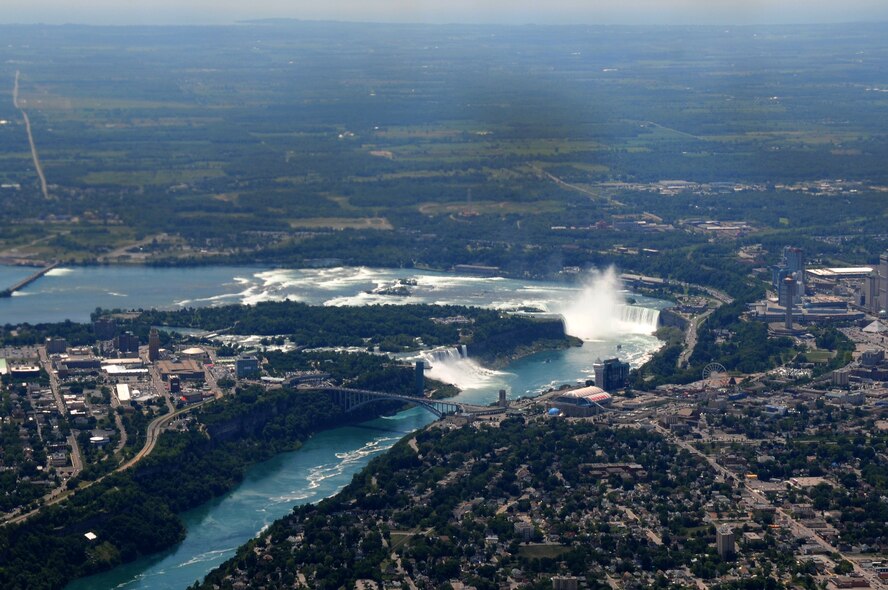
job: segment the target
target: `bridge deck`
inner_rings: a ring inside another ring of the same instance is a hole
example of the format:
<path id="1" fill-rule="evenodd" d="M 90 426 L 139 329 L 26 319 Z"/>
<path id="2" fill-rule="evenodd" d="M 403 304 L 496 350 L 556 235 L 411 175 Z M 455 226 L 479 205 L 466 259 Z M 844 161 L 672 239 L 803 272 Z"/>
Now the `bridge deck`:
<path id="1" fill-rule="evenodd" d="M 22 289 L 42 277 L 50 271 L 57 267 L 61 263 L 55 262 L 38 270 L 19 282 L 0 292 L 0 296 L 10 296 L 15 292 Z"/>
<path id="2" fill-rule="evenodd" d="M 373 401 L 384 400 L 396 401 L 423 406 L 440 417 L 449 414 L 464 413 L 479 414 L 490 413 L 502 409 L 486 406 L 479 406 L 466 404 L 445 400 L 438 400 L 367 390 L 328 386 L 315 388 L 320 391 L 327 391 L 348 397 L 348 403 L 345 410 L 349 411 Z"/>

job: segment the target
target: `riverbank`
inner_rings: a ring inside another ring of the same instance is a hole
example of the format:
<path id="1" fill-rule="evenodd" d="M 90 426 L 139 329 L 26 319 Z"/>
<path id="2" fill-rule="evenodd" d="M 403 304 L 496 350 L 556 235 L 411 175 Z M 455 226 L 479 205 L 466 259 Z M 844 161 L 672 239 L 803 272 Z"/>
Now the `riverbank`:
<path id="1" fill-rule="evenodd" d="M 283 453 L 270 460 L 249 469 L 243 481 L 230 492 L 180 516 L 188 529 L 185 541 L 171 549 L 130 563 L 98 576 L 83 579 L 70 585 L 67 590 L 91 590 L 119 588 L 123 590 L 182 590 L 232 556 L 237 548 L 276 520 L 289 514 L 294 506 L 317 502 L 338 492 L 374 457 L 378 456 L 407 434 L 433 421 L 431 414 L 415 408 L 366 423 L 314 433 L 296 453 Z M 563 384 L 580 384 L 590 377 L 589 370 L 597 357 L 615 353 L 616 340 L 585 342 L 584 346 L 542 351 L 520 359 L 498 372 L 485 371 L 482 378 L 464 389 L 455 401 L 484 405 L 496 400 L 498 389 L 506 389 L 511 399 L 530 397 Z M 659 343 L 651 336 L 632 335 L 619 338 L 623 345 L 621 357 L 637 367 Z M 463 359 L 457 361 L 461 370 L 472 372 L 473 360 Z"/>
<path id="2" fill-rule="evenodd" d="M 194 428 L 184 432 L 169 431 L 162 435 L 154 452 L 131 471 L 116 474 L 19 524 L 0 528 L 0 542 L 6 567 L 0 569 L 0 587 L 11 589 L 59 589 L 73 579 L 103 571 L 167 549 L 182 541 L 186 531 L 179 514 L 226 493 L 241 483 L 248 468 L 283 452 L 296 449 L 318 432 L 364 420 L 377 413 L 344 414 L 322 393 L 291 396 L 279 390 L 251 395 L 244 393 L 202 409 Z M 229 434 L 225 441 L 209 438 L 204 430 L 223 429 Z M 85 533 L 92 533 L 96 539 L 84 538 Z"/>
<path id="3" fill-rule="evenodd" d="M 435 419 L 429 412 L 415 408 L 407 412 L 317 432 L 307 439 L 298 451 L 281 453 L 268 460 L 251 466 L 241 483 L 225 494 L 179 515 L 186 528 L 185 539 L 171 548 L 136 560 L 103 573 L 79 579 L 69 584 L 64 590 L 181 590 L 202 579 L 212 569 L 231 557 L 239 547 L 300 505 L 318 502 L 333 495 L 349 483 L 371 458 L 380 456 L 405 436 L 423 427 Z"/>
<path id="4" fill-rule="evenodd" d="M 542 352 L 562 350 L 573 347 L 580 347 L 584 344 L 582 340 L 573 336 L 565 335 L 565 339 L 551 340 L 547 339 L 538 341 L 527 345 L 520 345 L 510 352 L 505 354 L 498 354 L 491 357 L 482 357 L 481 360 L 484 366 L 492 370 L 501 370 L 515 362 Z"/>

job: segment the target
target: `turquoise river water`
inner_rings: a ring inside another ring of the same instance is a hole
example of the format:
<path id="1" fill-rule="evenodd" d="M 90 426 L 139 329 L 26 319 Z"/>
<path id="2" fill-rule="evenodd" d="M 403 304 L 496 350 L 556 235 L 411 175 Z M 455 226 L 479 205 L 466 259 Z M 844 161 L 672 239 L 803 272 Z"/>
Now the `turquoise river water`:
<path id="1" fill-rule="evenodd" d="M 504 309 L 535 309 L 564 316 L 568 332 L 585 340 L 583 347 L 539 353 L 516 361 L 496 372 L 453 353 L 424 354 L 431 363 L 430 376 L 457 384 L 463 390 L 457 400 L 484 405 L 495 400 L 499 389 L 506 388 L 511 398 L 535 394 L 553 386 L 584 381 L 592 376 L 592 363 L 598 358 L 618 356 L 637 367 L 660 345 L 652 335 L 663 302 L 633 295 L 634 304 L 626 305 L 627 295 L 611 272 L 597 275 L 578 285 L 493 278 L 470 277 L 424 271 L 343 267 L 330 269 L 279 269 L 216 266 L 186 269 L 125 267 L 58 268 L 12 297 L 0 300 L 0 324 L 25 322 L 86 321 L 94 308 L 174 308 L 289 299 L 320 305 L 363 305 L 381 303 L 450 303 Z M 283 454 L 250 468 L 243 482 L 232 491 L 182 515 L 188 532 L 185 540 L 172 549 L 70 584 L 66 590 L 142 589 L 156 590 L 185 588 L 233 555 L 237 547 L 300 504 L 317 501 L 338 492 L 372 457 L 387 450 L 401 438 L 433 421 L 431 415 L 416 407 L 393 416 L 319 433 L 297 451 Z M 402 298 L 372 292 L 401 279 L 411 279 L 410 295 Z M 0 266 L 0 288 L 27 276 L 30 269 Z"/>

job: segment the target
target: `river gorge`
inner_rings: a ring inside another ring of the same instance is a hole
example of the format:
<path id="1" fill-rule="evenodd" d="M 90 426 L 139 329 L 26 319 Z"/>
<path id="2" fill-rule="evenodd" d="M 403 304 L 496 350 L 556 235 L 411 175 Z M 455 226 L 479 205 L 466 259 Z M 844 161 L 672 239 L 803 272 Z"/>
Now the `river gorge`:
<path id="1" fill-rule="evenodd" d="M 578 284 L 456 275 L 411 269 L 377 269 L 361 267 L 322 269 L 270 269 L 246 267 L 150 268 L 113 266 L 58 268 L 11 297 L 0 301 L 0 323 L 86 321 L 94 308 L 174 308 L 290 299 L 318 305 L 353 305 L 427 303 L 470 305 L 522 312 L 561 314 L 568 332 L 584 340 L 581 347 L 541 352 L 514 361 L 499 369 L 487 368 L 455 350 L 425 353 L 430 376 L 457 385 L 462 391 L 456 401 L 484 405 L 495 400 L 499 389 L 507 389 L 510 398 L 533 395 L 562 384 L 578 384 L 592 377 L 595 359 L 618 356 L 636 367 L 661 345 L 653 335 L 663 301 L 643 297 L 626 293 L 612 271 L 595 274 Z M 188 531 L 186 539 L 170 551 L 121 566 L 106 573 L 73 582 L 67 590 L 106 589 L 183 589 L 233 555 L 236 548 L 297 505 L 334 495 L 374 456 L 387 450 L 401 438 L 431 422 L 434 416 L 417 407 L 396 415 L 319 433 L 297 451 L 285 453 L 251 468 L 243 482 L 231 492 L 182 515 Z M 28 273 L 28 269 L 0 266 L 0 281 L 11 284 Z"/>

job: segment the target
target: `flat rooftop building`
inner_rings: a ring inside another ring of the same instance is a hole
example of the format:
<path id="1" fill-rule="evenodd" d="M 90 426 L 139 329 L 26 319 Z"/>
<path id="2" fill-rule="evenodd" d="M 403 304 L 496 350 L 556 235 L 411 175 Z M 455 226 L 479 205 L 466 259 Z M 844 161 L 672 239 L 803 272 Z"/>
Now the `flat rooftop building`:
<path id="1" fill-rule="evenodd" d="M 835 268 L 807 269 L 806 272 L 811 275 L 818 278 L 835 280 L 840 279 L 862 279 L 867 277 L 873 272 L 873 268 L 869 267 L 839 267 Z"/>
<path id="2" fill-rule="evenodd" d="M 23 365 L 19 366 L 14 366 L 8 371 L 14 379 L 23 379 L 39 377 L 40 375 L 40 370 L 39 366 L 33 365 Z"/>
<path id="3" fill-rule="evenodd" d="M 116 393 L 118 400 L 121 404 L 125 404 L 130 403 L 131 399 L 131 395 L 129 385 L 125 384 L 116 384 Z"/>
<path id="4" fill-rule="evenodd" d="M 182 360 L 162 360 L 157 363 L 157 368 L 163 380 L 167 381 L 171 376 L 175 376 L 182 380 L 203 381 L 205 377 L 204 372 L 200 365 L 197 361 L 190 359 L 184 359 Z"/>

